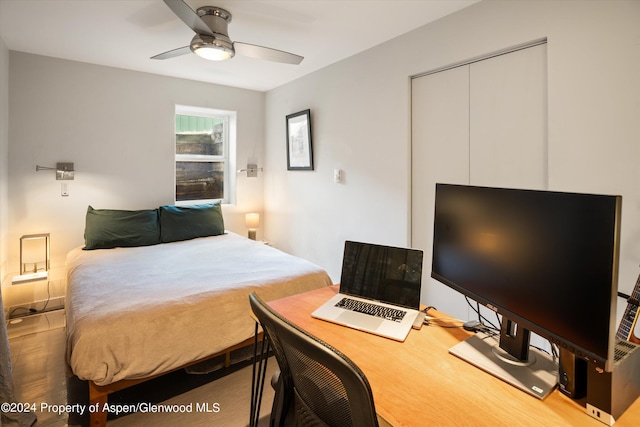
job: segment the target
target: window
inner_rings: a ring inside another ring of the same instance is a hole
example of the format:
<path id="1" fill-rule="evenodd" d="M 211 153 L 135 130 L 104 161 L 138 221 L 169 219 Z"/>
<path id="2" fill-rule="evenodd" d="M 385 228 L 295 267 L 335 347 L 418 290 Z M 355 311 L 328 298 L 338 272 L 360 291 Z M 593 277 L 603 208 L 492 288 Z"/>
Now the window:
<path id="1" fill-rule="evenodd" d="M 221 199 L 223 203 L 233 203 L 235 188 L 235 175 L 231 172 L 235 170 L 235 112 L 183 106 L 176 106 L 175 125 L 175 200 L 177 204 L 199 203 Z"/>

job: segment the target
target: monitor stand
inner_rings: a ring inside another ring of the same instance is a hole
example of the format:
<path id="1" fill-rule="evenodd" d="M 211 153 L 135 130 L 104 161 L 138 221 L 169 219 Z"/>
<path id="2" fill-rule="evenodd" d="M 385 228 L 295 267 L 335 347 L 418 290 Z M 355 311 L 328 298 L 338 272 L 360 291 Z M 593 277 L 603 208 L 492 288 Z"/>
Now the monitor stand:
<path id="1" fill-rule="evenodd" d="M 498 338 L 482 333 L 476 334 L 450 348 L 449 352 L 462 359 L 487 372 L 539 399 L 543 399 L 557 386 L 558 372 L 558 366 L 549 355 L 533 347 L 529 348 L 529 361 L 525 363 L 514 360 L 507 360 L 508 354 L 500 354 L 504 351 L 499 347 Z"/>

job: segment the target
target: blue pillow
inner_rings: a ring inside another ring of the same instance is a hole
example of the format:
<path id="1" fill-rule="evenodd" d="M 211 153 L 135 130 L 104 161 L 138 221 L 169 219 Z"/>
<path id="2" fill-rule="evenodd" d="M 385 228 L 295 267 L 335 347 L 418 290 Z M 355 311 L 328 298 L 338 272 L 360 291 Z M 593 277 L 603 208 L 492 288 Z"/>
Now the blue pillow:
<path id="1" fill-rule="evenodd" d="M 116 247 L 125 247 L 146 246 L 160 243 L 160 230 L 157 209 L 141 210 L 130 211 L 126 210 L 96 209 L 89 206 L 87 210 L 84 238 L 85 236 L 85 250 L 98 249 L 108 249 Z"/>
<path id="2" fill-rule="evenodd" d="M 161 206 L 159 209 L 160 231 L 161 241 L 164 243 L 191 239 L 199 237 L 214 236 L 224 234 L 224 225 L 220 202 L 186 206 Z"/>

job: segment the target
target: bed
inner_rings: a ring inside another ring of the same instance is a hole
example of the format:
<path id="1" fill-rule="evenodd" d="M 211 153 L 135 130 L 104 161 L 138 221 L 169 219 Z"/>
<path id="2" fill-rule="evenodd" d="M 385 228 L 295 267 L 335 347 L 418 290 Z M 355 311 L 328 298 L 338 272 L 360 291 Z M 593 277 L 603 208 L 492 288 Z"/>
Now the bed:
<path id="1" fill-rule="evenodd" d="M 140 244 L 139 235 L 144 228 L 135 221 L 125 224 L 126 232 L 117 229 L 112 218 L 98 220 L 100 227 L 94 227 L 96 211 L 89 207 L 85 232 L 85 246 L 75 248 L 67 254 L 67 361 L 74 374 L 80 379 L 89 381 L 91 403 L 106 403 L 108 393 L 180 368 L 253 342 L 255 323 L 249 314 L 248 294 L 255 291 L 266 301 L 333 284 L 326 272 L 310 262 L 287 254 L 269 246 L 223 230 L 220 224 L 212 236 L 198 228 L 195 237 L 184 238 L 184 229 L 193 229 L 194 217 L 187 217 L 179 228 L 179 239 Z M 93 245 L 95 235 L 108 236 L 107 240 L 126 235 L 125 242 Z M 92 424 L 106 422 L 106 414 L 92 414 Z M 169 227 L 156 209 L 158 227 Z M 145 212 L 152 218 L 154 213 Z"/>

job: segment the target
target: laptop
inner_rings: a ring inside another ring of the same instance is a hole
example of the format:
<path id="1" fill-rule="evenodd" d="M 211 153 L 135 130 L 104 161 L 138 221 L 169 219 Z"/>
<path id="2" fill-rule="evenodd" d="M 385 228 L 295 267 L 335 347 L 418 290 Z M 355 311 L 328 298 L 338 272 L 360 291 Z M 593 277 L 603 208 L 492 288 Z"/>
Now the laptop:
<path id="1" fill-rule="evenodd" d="M 351 241 L 345 241 L 339 293 L 329 300 L 312 313 L 313 317 L 382 336 L 399 341 L 404 341 L 419 314 L 423 252 L 419 250 L 394 247 Z"/>

